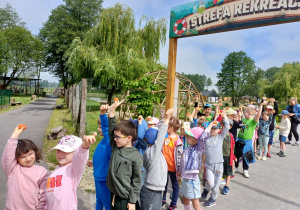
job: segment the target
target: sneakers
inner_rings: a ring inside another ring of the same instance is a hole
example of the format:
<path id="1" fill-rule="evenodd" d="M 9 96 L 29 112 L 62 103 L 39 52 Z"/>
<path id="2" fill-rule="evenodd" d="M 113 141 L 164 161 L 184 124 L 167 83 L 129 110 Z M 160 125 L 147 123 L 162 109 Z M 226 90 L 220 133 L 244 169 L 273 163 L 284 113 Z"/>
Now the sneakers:
<path id="1" fill-rule="evenodd" d="M 286 144 L 292 144 L 292 141 L 287 141 Z"/>
<path id="2" fill-rule="evenodd" d="M 205 189 L 204 189 L 201 195 L 201 198 L 205 200 L 208 194 L 208 191 Z"/>
<path id="3" fill-rule="evenodd" d="M 177 210 L 177 206 L 175 205 L 170 205 L 168 209 L 169 210 Z"/>
<path id="4" fill-rule="evenodd" d="M 205 202 L 204 203 L 204 207 L 211 207 L 216 205 L 216 203 L 214 199 L 210 198 L 209 199 L 209 200 Z"/>
<path id="5" fill-rule="evenodd" d="M 264 162 L 266 160 L 266 156 L 263 156 L 262 159 Z"/>
<path id="6" fill-rule="evenodd" d="M 235 175 L 231 175 L 230 177 L 231 181 L 233 179 L 235 179 Z"/>
<path id="7" fill-rule="evenodd" d="M 286 157 L 286 153 L 282 153 L 278 155 L 280 156 L 278 157 Z"/>
<path id="8" fill-rule="evenodd" d="M 162 206 L 164 206 L 166 204 L 166 200 L 162 200 Z"/>
<path id="9" fill-rule="evenodd" d="M 271 158 L 271 156 L 269 152 L 267 152 L 267 157 Z"/>
<path id="10" fill-rule="evenodd" d="M 291 145 L 295 146 L 299 146 L 299 141 L 297 141 L 293 144 Z"/>
<path id="11" fill-rule="evenodd" d="M 276 154 L 280 156 L 283 152 L 281 151 Z"/>
<path id="12" fill-rule="evenodd" d="M 220 185 L 221 184 L 226 184 L 226 180 L 222 178 Z"/>
<path id="13" fill-rule="evenodd" d="M 262 158 L 262 156 L 260 155 L 256 158 L 259 160 L 263 159 Z"/>
<path id="14" fill-rule="evenodd" d="M 228 186 L 224 186 L 223 191 L 222 189 L 222 194 L 227 195 L 229 192 L 229 187 Z"/>
<path id="15" fill-rule="evenodd" d="M 249 175 L 248 170 L 244 170 L 243 173 L 243 174 L 245 178 L 249 178 Z"/>

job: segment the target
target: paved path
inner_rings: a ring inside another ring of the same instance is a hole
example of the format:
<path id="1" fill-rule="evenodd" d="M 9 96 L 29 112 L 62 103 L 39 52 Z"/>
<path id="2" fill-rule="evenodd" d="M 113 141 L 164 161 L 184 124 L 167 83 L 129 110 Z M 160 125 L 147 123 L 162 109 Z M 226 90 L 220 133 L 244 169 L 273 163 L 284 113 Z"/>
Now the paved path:
<path id="1" fill-rule="evenodd" d="M 42 149 L 42 143 L 44 138 L 46 134 L 45 132 L 49 122 L 52 112 L 55 107 L 56 102 L 57 98 L 43 98 L 21 107 L 2 114 L 0 114 L 0 155 L 2 156 L 3 151 L 7 141 L 13 131 L 17 125 L 21 123 L 26 124 L 28 128 L 21 136 L 21 138 L 26 138 L 30 139 L 36 143 Z M 7 179 L 1 167 L 0 172 L 0 209 L 4 209 L 5 205 L 6 193 L 6 183 Z M 78 193 L 79 200 L 78 198 L 79 209 L 87 209 L 85 204 L 87 200 L 85 193 L 79 190 Z M 40 165 L 42 165 L 48 169 L 46 162 L 42 161 Z"/>

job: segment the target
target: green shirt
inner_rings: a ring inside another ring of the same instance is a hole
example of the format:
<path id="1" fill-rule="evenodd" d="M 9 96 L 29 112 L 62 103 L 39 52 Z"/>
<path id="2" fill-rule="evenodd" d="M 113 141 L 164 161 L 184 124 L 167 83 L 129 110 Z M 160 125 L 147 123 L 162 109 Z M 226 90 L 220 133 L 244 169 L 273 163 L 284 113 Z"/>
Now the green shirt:
<path id="1" fill-rule="evenodd" d="M 239 138 L 243 140 L 252 140 L 254 131 L 256 127 L 257 123 L 255 120 L 256 119 L 245 119 L 241 120 L 243 121 L 243 126 L 240 130 L 238 135 L 238 139 Z"/>
<path id="2" fill-rule="evenodd" d="M 229 133 L 228 133 L 225 137 L 223 141 L 223 156 L 230 157 L 231 145 L 231 137 Z"/>

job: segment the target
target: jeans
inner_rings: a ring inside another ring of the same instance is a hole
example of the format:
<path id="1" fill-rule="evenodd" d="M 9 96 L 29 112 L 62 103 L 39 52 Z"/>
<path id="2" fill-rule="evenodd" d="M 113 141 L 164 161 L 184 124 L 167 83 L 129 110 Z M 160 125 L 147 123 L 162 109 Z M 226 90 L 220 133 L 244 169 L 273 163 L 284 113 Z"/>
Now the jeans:
<path id="1" fill-rule="evenodd" d="M 267 154 L 268 149 L 269 135 L 260 135 L 259 138 L 259 155 L 262 155 L 262 151 L 264 147 L 264 152 L 263 156 L 266 156 Z"/>
<path id="2" fill-rule="evenodd" d="M 141 206 L 139 207 L 143 210 L 156 210 L 161 209 L 162 201 L 162 191 L 157 191 L 151 190 L 143 186 L 140 193 L 140 200 Z"/>
<path id="3" fill-rule="evenodd" d="M 171 205 L 176 205 L 177 203 L 178 198 L 179 194 L 179 186 L 176 176 L 176 172 L 174 172 L 168 171 L 168 174 L 171 180 L 173 190 L 173 194 L 172 198 Z M 168 178 L 167 181 L 164 193 L 163 194 L 163 200 L 166 200 L 166 196 L 168 184 Z"/>

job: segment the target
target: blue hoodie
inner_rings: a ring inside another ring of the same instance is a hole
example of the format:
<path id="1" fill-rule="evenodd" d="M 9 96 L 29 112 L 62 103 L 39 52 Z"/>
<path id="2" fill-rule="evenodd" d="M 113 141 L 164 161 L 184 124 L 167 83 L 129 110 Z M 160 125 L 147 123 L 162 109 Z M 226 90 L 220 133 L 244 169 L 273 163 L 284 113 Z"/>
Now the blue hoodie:
<path id="1" fill-rule="evenodd" d="M 108 119 L 106 114 L 102 115 L 99 114 L 100 118 L 103 136 L 104 136 L 100 143 L 98 144 L 93 156 L 93 162 L 94 172 L 93 174 L 96 181 L 106 181 L 106 179 L 108 171 L 109 164 L 111 156 L 112 149 L 110 143 L 109 135 L 108 130 Z"/>

